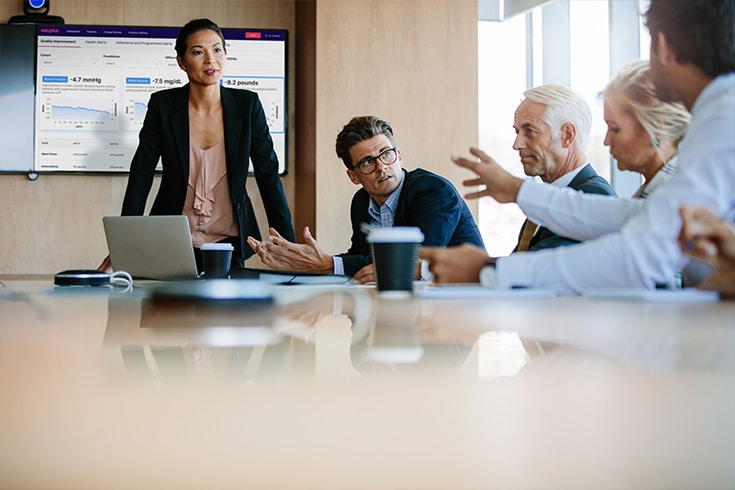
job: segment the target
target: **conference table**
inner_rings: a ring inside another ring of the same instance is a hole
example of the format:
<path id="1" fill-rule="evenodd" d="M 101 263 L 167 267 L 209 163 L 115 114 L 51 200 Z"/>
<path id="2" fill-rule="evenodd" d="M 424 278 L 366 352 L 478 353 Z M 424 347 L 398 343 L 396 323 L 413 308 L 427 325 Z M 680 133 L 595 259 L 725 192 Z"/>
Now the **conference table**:
<path id="1" fill-rule="evenodd" d="M 561 296 L 528 290 L 464 296 L 463 291 L 418 284 L 414 295 L 398 298 L 379 294 L 372 285 L 267 285 L 271 301 L 220 301 L 160 296 L 159 283 L 137 283 L 130 291 L 119 287 L 57 287 L 48 276 L 0 276 L 0 488 L 87 489 L 652 489 L 735 488 L 735 302 L 699 297 L 664 298 L 620 295 Z"/>

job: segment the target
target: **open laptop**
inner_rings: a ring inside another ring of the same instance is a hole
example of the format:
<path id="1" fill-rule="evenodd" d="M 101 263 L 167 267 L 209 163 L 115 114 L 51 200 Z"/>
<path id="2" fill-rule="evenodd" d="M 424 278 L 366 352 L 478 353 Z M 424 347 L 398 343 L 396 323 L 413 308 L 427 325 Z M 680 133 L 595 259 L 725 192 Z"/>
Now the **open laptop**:
<path id="1" fill-rule="evenodd" d="M 172 215 L 168 216 L 103 216 L 103 224 L 111 262 L 114 271 L 125 271 L 135 278 L 142 279 L 170 280 L 179 279 L 194 279 L 198 276 L 187 216 L 182 215 Z"/>

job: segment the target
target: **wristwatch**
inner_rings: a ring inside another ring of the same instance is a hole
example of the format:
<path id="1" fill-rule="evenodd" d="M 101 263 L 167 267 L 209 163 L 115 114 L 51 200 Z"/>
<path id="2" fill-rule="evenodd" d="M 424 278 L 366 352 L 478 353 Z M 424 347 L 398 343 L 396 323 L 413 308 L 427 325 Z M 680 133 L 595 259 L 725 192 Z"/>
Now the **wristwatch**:
<path id="1" fill-rule="evenodd" d="M 496 269 L 496 259 L 491 257 L 485 264 L 479 273 L 479 277 L 480 283 L 483 287 L 494 287 L 498 285 Z"/>

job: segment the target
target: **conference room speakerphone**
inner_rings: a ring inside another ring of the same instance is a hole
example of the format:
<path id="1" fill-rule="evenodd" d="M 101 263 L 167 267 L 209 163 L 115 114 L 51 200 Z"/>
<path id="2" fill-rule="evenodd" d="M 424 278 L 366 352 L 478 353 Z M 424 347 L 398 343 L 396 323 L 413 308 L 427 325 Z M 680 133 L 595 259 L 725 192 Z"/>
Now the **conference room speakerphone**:
<path id="1" fill-rule="evenodd" d="M 106 273 L 91 269 L 80 269 L 78 270 L 68 270 L 57 273 L 54 278 L 54 284 L 58 286 L 102 286 L 110 284 L 110 275 Z"/>

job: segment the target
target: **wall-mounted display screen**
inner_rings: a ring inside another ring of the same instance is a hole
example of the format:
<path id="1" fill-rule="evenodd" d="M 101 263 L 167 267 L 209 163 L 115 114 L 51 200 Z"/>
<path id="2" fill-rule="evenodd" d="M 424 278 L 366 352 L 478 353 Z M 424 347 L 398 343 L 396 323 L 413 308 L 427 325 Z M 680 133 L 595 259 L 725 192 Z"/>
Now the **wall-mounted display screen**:
<path id="1" fill-rule="evenodd" d="M 37 27 L 35 65 L 35 108 L 33 168 L 36 172 L 127 172 L 136 148 L 150 94 L 157 91 L 187 84 L 187 78 L 176 62 L 175 43 L 179 28 L 115 26 L 42 25 Z M 226 87 L 251 90 L 258 94 L 264 109 L 282 174 L 286 172 L 287 31 L 260 29 L 222 29 L 227 45 L 227 62 L 221 82 Z"/>

